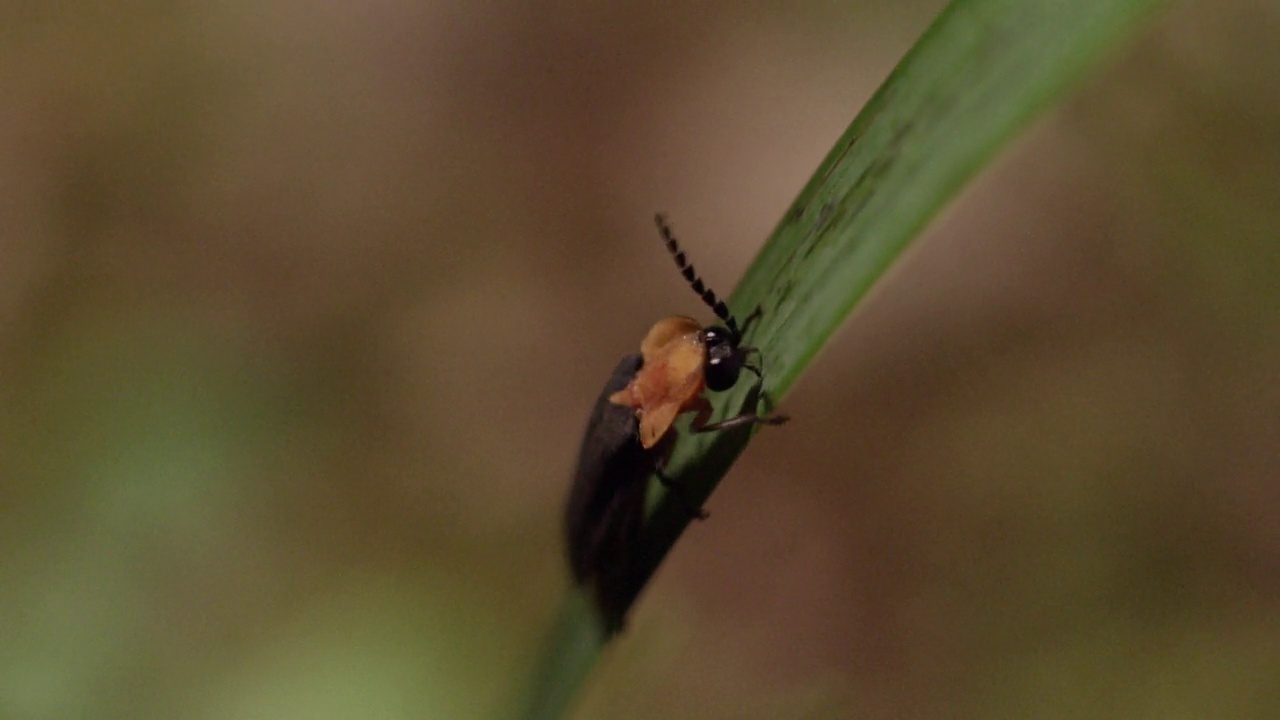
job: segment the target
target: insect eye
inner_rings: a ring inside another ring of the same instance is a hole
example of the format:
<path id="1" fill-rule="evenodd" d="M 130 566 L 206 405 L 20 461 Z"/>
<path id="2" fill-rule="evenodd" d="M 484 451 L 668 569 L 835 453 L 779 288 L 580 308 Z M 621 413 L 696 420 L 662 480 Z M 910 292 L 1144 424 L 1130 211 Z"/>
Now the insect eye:
<path id="1" fill-rule="evenodd" d="M 735 385 L 741 370 L 742 356 L 726 330 L 714 327 L 706 329 L 703 335 L 707 353 L 707 360 L 704 372 L 704 377 L 708 389 L 718 392 L 726 390 Z"/>

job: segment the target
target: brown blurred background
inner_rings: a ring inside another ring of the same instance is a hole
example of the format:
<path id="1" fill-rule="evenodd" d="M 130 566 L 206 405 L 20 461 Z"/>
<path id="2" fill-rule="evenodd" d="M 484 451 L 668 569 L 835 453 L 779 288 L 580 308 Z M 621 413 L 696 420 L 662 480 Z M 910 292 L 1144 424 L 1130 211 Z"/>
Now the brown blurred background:
<path id="1" fill-rule="evenodd" d="M 942 1 L 782 4 L 418 3 L 5 3 L 0 63 L 0 718 L 489 718 L 510 712 L 565 585 L 558 519 L 586 412 L 614 363 L 659 315 L 701 312 L 652 233 L 651 212 L 665 209 L 711 285 L 726 293 L 825 152 L 942 5 Z M 579 708 L 579 718 L 1280 717 L 1280 173 L 1280 10 L 1275 2 L 1201 0 L 1179 7 L 1012 148 L 955 203 L 842 330 L 783 406 L 795 422 L 760 434 L 643 598 L 628 635 L 610 651 Z"/>

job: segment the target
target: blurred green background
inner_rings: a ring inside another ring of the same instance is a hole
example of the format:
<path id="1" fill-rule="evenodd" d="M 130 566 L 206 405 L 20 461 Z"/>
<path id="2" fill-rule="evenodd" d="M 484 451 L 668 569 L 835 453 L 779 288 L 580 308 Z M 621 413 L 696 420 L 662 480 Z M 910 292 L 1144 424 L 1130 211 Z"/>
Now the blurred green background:
<path id="1" fill-rule="evenodd" d="M 558 519 L 586 414 L 613 365 L 660 315 L 701 312 L 653 235 L 651 212 L 664 209 L 711 286 L 726 294 L 826 150 L 944 3 L 688 3 L 675 7 L 568 2 L 409 3 L 4 3 L 0 72 L 0 718 L 493 718 L 511 711 L 565 585 Z M 983 174 L 874 293 L 782 406 L 794 423 L 760 435 L 657 577 L 580 703 L 579 718 L 1280 717 L 1280 29 L 1280 3 L 1200 0 L 1177 7 Z"/>

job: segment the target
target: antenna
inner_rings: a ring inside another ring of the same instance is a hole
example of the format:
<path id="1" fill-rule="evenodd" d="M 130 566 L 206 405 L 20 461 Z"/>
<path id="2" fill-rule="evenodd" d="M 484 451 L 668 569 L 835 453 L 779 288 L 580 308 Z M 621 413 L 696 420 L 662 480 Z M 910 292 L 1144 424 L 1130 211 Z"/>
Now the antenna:
<path id="1" fill-rule="evenodd" d="M 659 213 L 655 215 L 655 222 L 660 234 L 683 276 L 690 286 L 724 323 L 732 336 L 735 346 L 740 339 L 741 334 L 737 323 L 726 304 L 709 288 L 704 283 L 680 247 L 664 215 Z"/>

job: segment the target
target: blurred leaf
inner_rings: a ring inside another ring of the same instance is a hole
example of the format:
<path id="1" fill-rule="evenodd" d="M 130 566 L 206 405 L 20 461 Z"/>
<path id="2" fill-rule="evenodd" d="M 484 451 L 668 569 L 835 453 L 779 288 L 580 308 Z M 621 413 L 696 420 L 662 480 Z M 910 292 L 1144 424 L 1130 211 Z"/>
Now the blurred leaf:
<path id="1" fill-rule="evenodd" d="M 943 12 L 849 127 L 801 193 L 734 293 L 731 305 L 743 314 L 759 306 L 764 313 L 747 342 L 761 348 L 767 369 L 763 391 L 766 401 L 778 399 L 787 392 L 855 305 L 963 184 L 1048 106 L 1062 97 L 1087 69 L 1143 26 L 1141 21 L 1165 4 L 1165 0 L 1096 0 L 1087 4 L 1054 0 L 956 0 Z M 582 639 L 605 636 L 589 629 L 599 622 L 577 597 L 555 627 L 526 710 L 529 718 L 563 717 L 604 640 L 584 655 Z M 684 437 L 670 465 L 695 501 L 703 501 L 745 446 L 750 432 L 728 432 Z M 630 587 L 637 596 L 690 519 L 683 504 L 663 498 L 650 517 Z M 751 383 L 744 382 L 717 402 L 720 409 L 754 407 Z"/>

